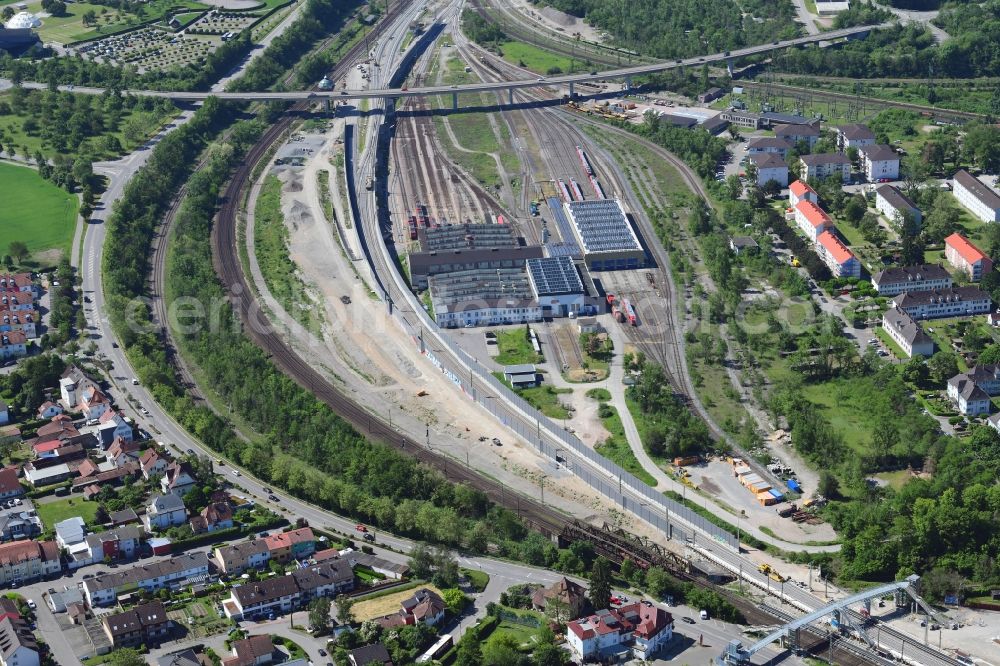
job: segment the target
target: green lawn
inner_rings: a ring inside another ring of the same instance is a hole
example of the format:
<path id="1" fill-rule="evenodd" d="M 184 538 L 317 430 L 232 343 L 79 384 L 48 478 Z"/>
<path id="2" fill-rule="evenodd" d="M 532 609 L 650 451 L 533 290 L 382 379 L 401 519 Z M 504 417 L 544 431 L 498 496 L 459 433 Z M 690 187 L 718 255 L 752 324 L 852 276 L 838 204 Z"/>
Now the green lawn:
<path id="1" fill-rule="evenodd" d="M 52 502 L 36 502 L 35 506 L 39 517 L 46 531 L 53 530 L 56 523 L 77 516 L 81 517 L 89 526 L 93 526 L 98 506 L 98 502 L 86 501 L 78 497 L 72 497 Z"/>
<path id="2" fill-rule="evenodd" d="M 43 42 L 55 41 L 62 44 L 103 37 L 147 23 L 155 22 L 175 8 L 208 9 L 208 5 L 203 5 L 193 0 L 150 0 L 140 6 L 141 14 L 85 2 L 74 2 L 66 4 L 66 12 L 64 16 L 42 18 L 42 25 L 38 30 L 39 36 Z M 37 14 L 42 12 L 41 0 L 27 0 L 27 11 Z M 83 15 L 89 11 L 93 11 L 96 19 L 96 26 L 83 26 Z M 9 5 L 22 0 L 10 0 L 6 2 L 0 2 L 0 6 Z"/>
<path id="3" fill-rule="evenodd" d="M 461 572 L 468 580 L 471 586 L 478 592 L 482 592 L 485 590 L 489 583 L 490 578 L 488 574 L 478 569 L 466 569 L 462 568 Z"/>
<path id="4" fill-rule="evenodd" d="M 547 416 L 554 419 L 568 419 L 571 415 L 559 401 L 559 394 L 572 393 L 572 389 L 564 388 L 556 388 L 552 386 L 542 386 L 533 388 L 517 389 L 517 393 L 533 406 Z"/>
<path id="5" fill-rule="evenodd" d="M 507 330 L 496 331 L 499 353 L 495 360 L 498 364 L 505 365 L 528 364 L 540 363 L 545 359 L 539 354 L 535 353 L 532 343 L 528 338 L 525 327 Z"/>
<path id="6" fill-rule="evenodd" d="M 0 190 L 3 194 L 4 205 L 0 210 L 0 254 L 6 254 L 11 241 L 24 241 L 32 253 L 53 249 L 68 253 L 71 246 L 77 218 L 78 198 L 39 176 L 33 169 L 0 162 Z"/>
<path id="7" fill-rule="evenodd" d="M 602 419 L 603 424 L 611 435 L 609 438 L 595 447 L 596 451 L 629 472 L 648 485 L 656 487 L 656 479 L 644 469 L 629 446 L 620 417 L 614 407 L 608 406 L 611 411 L 611 415 Z"/>
<path id="8" fill-rule="evenodd" d="M 539 74 L 558 73 L 554 71 L 557 67 L 562 74 L 584 69 L 584 58 L 579 58 L 572 62 L 570 58 L 546 51 L 536 46 L 522 42 L 514 41 L 504 42 L 501 48 L 503 58 L 512 64 L 525 67 Z"/>
<path id="9" fill-rule="evenodd" d="M 894 341 L 890 337 L 883 327 L 880 326 L 875 328 L 875 334 L 895 356 L 898 359 L 907 359 L 908 357 L 900 346 Z"/>
<path id="10" fill-rule="evenodd" d="M 820 407 L 823 414 L 830 422 L 834 430 L 839 433 L 850 447 L 859 452 L 868 451 L 869 435 L 874 425 L 864 404 L 858 403 L 854 398 L 854 393 L 851 389 L 850 380 L 832 380 L 822 383 L 804 385 L 802 389 L 803 395 L 811 402 Z"/>

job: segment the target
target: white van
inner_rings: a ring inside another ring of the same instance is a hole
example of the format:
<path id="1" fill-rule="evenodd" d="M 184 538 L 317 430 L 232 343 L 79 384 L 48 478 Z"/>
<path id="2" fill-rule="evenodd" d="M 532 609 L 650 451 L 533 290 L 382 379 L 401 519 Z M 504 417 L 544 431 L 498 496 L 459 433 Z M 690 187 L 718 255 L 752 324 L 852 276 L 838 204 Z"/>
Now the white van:
<path id="1" fill-rule="evenodd" d="M 700 616 L 701 620 L 708 620 L 709 618 L 709 613 L 705 610 L 701 610 L 700 612 Z"/>

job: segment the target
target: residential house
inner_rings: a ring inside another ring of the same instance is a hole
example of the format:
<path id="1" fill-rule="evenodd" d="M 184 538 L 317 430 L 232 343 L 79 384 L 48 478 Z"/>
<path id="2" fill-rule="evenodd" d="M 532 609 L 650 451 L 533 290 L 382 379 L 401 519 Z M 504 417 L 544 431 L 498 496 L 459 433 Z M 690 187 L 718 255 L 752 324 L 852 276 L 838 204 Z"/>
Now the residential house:
<path id="1" fill-rule="evenodd" d="M 82 389 L 80 402 L 77 406 L 77 411 L 81 412 L 86 420 L 99 420 L 102 415 L 111 409 L 111 403 L 109 398 L 96 386 L 90 386 Z"/>
<path id="2" fill-rule="evenodd" d="M 200 514 L 191 518 L 190 523 L 192 530 L 195 534 L 214 531 L 231 528 L 234 524 L 233 519 L 233 513 L 231 508 L 227 502 L 212 502 L 201 511 Z"/>
<path id="3" fill-rule="evenodd" d="M 889 308 L 883 315 L 882 325 L 884 330 L 889 336 L 904 352 L 909 357 L 916 355 L 930 357 L 934 352 L 934 342 L 923 330 L 919 323 L 913 320 L 908 314 L 894 308 Z"/>
<path id="4" fill-rule="evenodd" d="M 35 311 L 34 295 L 28 293 L 18 292 L 0 291 L 0 311 L 19 312 L 31 312 Z"/>
<path id="5" fill-rule="evenodd" d="M 437 625 L 444 617 L 447 606 L 441 597 L 433 591 L 426 588 L 421 588 L 410 597 L 401 601 L 401 607 L 399 614 L 403 619 L 405 625 L 421 623 L 431 626 Z"/>
<path id="6" fill-rule="evenodd" d="M 134 462 L 129 462 L 121 467 L 112 469 L 83 477 L 80 477 L 73 481 L 72 488 L 73 492 L 84 490 L 92 486 L 105 486 L 117 486 L 124 482 L 126 478 L 138 477 L 140 472 L 138 463 Z"/>
<path id="7" fill-rule="evenodd" d="M 4 617 L 0 622 L 0 666 L 39 666 L 40 662 L 39 648 L 33 633 L 26 623 L 19 618 Z"/>
<path id="8" fill-rule="evenodd" d="M 897 229 L 901 228 L 904 220 L 908 217 L 919 227 L 922 221 L 922 211 L 896 187 L 885 183 L 876 189 L 876 207 Z"/>
<path id="9" fill-rule="evenodd" d="M 565 609 L 565 616 L 557 618 L 564 621 L 580 617 L 587 603 L 586 589 L 581 585 L 572 581 L 565 577 L 562 577 L 550 586 L 536 589 L 532 595 L 532 604 L 535 609 L 554 615 L 553 611 Z M 550 608 L 554 602 L 557 607 Z"/>
<path id="10" fill-rule="evenodd" d="M 232 643 L 232 652 L 233 656 L 222 661 L 222 666 L 264 666 L 273 663 L 275 650 L 273 643 L 268 634 L 250 636 L 245 639 L 237 640 Z"/>
<path id="11" fill-rule="evenodd" d="M 818 193 L 803 180 L 796 180 L 789 185 L 789 204 L 793 209 L 800 201 L 809 201 L 818 206 Z"/>
<path id="12" fill-rule="evenodd" d="M 119 411 L 109 410 L 100 417 L 96 435 L 101 447 L 106 448 L 118 439 L 131 443 L 134 437 L 132 426 Z"/>
<path id="13" fill-rule="evenodd" d="M 811 150 L 819 139 L 820 135 L 820 129 L 818 124 L 790 124 L 786 125 L 776 125 L 773 130 L 775 137 L 782 139 L 789 142 L 794 146 L 800 143 L 806 143 Z"/>
<path id="14" fill-rule="evenodd" d="M 75 516 L 64 520 L 55 524 L 54 528 L 57 542 L 61 548 L 68 549 L 74 545 L 84 542 L 87 532 L 86 523 L 81 517 Z"/>
<path id="15" fill-rule="evenodd" d="M 88 604 L 92 607 L 109 605 L 117 599 L 119 593 L 130 592 L 138 589 L 153 592 L 163 589 L 170 589 L 203 581 L 209 577 L 209 565 L 207 555 L 201 551 L 174 555 L 172 558 L 150 563 L 137 565 L 123 571 L 111 572 L 83 581 L 83 588 Z"/>
<path id="16" fill-rule="evenodd" d="M 89 535 L 85 539 L 87 549 L 80 558 L 75 558 L 69 562 L 69 568 L 75 568 L 101 562 L 107 559 L 114 561 L 134 559 L 138 554 L 142 533 L 136 526 L 124 526 Z"/>
<path id="17" fill-rule="evenodd" d="M 348 660 L 351 666 L 393 666 L 390 654 L 384 645 L 380 643 L 375 643 L 351 650 L 348 654 Z"/>
<path id="18" fill-rule="evenodd" d="M 150 448 L 145 451 L 140 459 L 140 464 L 143 476 L 147 480 L 155 476 L 159 476 L 164 474 L 169 464 L 169 460 L 154 449 Z"/>
<path id="19" fill-rule="evenodd" d="M 834 277 L 846 278 L 850 277 L 859 278 L 861 274 L 861 263 L 853 253 L 840 239 L 833 231 L 825 231 L 817 237 L 816 250 L 818 255 L 829 268 Z"/>
<path id="20" fill-rule="evenodd" d="M 890 146 L 882 144 L 875 144 L 868 146 L 862 147 L 859 152 L 861 168 L 869 182 L 882 182 L 899 179 L 900 159 L 899 154 Z"/>
<path id="21" fill-rule="evenodd" d="M 161 480 L 161 489 L 164 494 L 174 494 L 182 496 L 195 487 L 196 481 L 192 472 L 187 464 L 182 462 L 174 462 L 168 465 Z"/>
<path id="22" fill-rule="evenodd" d="M 117 438 L 111 445 L 106 453 L 107 460 L 116 468 L 121 467 L 129 463 L 133 463 L 138 464 L 140 457 L 139 451 L 140 447 L 139 443 L 134 441 L 127 441 L 121 438 Z"/>
<path id="23" fill-rule="evenodd" d="M 30 273 L 6 273 L 0 274 L 0 291 L 9 292 L 20 292 L 30 294 L 37 294 L 39 289 Z"/>
<path id="24" fill-rule="evenodd" d="M 157 660 L 157 666 L 203 666 L 201 661 L 198 656 L 192 648 L 188 648 L 161 656 Z"/>
<path id="25" fill-rule="evenodd" d="M 789 151 L 793 148 L 793 144 L 782 138 L 774 137 L 761 137 L 750 140 L 747 144 L 747 153 L 750 155 L 756 155 L 768 153 L 778 155 L 784 160 L 786 159 Z"/>
<path id="26" fill-rule="evenodd" d="M 784 159 L 778 155 L 773 153 L 758 153 L 749 156 L 749 162 L 755 166 L 757 171 L 757 177 L 756 184 L 762 186 L 771 181 L 775 181 L 782 187 L 786 187 L 788 183 L 788 168 Z"/>
<path id="27" fill-rule="evenodd" d="M 54 541 L 14 541 L 0 545 L 0 586 L 8 586 L 13 583 L 19 584 L 49 576 L 61 571 L 62 567 L 59 552 L 59 545 Z"/>
<path id="28" fill-rule="evenodd" d="M 94 477 L 100 472 L 100 468 L 94 461 L 87 457 L 77 468 L 77 473 L 80 478 L 87 478 Z"/>
<path id="29" fill-rule="evenodd" d="M 27 337 L 23 332 L 17 331 L 13 331 L 5 333 L 0 333 L 0 359 L 9 359 L 22 357 L 26 355 L 27 351 Z"/>
<path id="30" fill-rule="evenodd" d="M 233 588 L 230 598 L 224 602 L 223 607 L 227 616 L 237 619 L 265 616 L 271 613 L 280 614 L 305 606 L 315 598 L 334 596 L 354 589 L 355 581 L 352 566 L 348 561 L 333 559 L 296 570 L 283 576 L 267 578 L 261 581 L 248 583 Z"/>
<path id="31" fill-rule="evenodd" d="M 827 213 L 815 203 L 807 199 L 802 199 L 795 207 L 795 221 L 802 233 L 812 242 L 816 242 L 820 234 L 834 229 L 834 223 Z"/>
<path id="32" fill-rule="evenodd" d="M 32 310 L 15 311 L 5 310 L 0 310 L 0 332 L 21 332 L 28 338 L 34 338 L 38 337 L 37 328 L 38 316 L 36 312 Z"/>
<path id="33" fill-rule="evenodd" d="M 961 374 L 949 379 L 947 391 L 949 397 L 955 404 L 961 414 L 975 416 L 987 414 L 991 411 L 991 403 L 990 396 L 972 380 Z"/>
<path id="34" fill-rule="evenodd" d="M 147 507 L 144 522 L 148 530 L 161 530 L 187 522 L 187 511 L 181 496 L 172 494 L 158 495 L 153 497 Z"/>
<path id="35" fill-rule="evenodd" d="M 36 414 L 38 419 L 50 419 L 58 415 L 63 414 L 63 408 L 60 404 L 50 401 L 45 401 L 38 409 Z"/>
<path id="36" fill-rule="evenodd" d="M 292 560 L 303 560 L 315 553 L 315 537 L 310 527 L 305 527 L 286 532 L 269 535 L 263 539 L 270 551 L 270 558 L 280 563 L 285 563 Z"/>
<path id="37" fill-rule="evenodd" d="M 320 562 L 328 559 L 341 557 L 353 567 L 360 566 L 366 567 L 388 578 L 399 580 L 409 575 L 409 567 L 405 564 L 392 562 L 371 554 L 356 550 L 346 550 L 342 552 L 332 548 L 315 553 L 312 559 L 315 562 Z"/>
<path id="38" fill-rule="evenodd" d="M 85 389 L 94 388 L 99 388 L 97 382 L 84 373 L 80 368 L 75 365 L 70 365 L 63 373 L 60 380 L 60 393 L 63 406 L 69 409 L 75 409 L 82 397 L 82 393 Z"/>
<path id="39" fill-rule="evenodd" d="M 876 141 L 875 135 L 866 125 L 860 124 L 849 124 L 836 128 L 837 136 L 837 149 L 844 153 L 848 148 L 853 148 L 860 149 L 864 147 L 874 145 Z"/>
<path id="40" fill-rule="evenodd" d="M 30 500 L 25 500 L 20 505 L 0 508 L 0 541 L 10 541 L 20 539 L 33 538 L 41 534 L 43 530 L 43 526 Z"/>
<path id="41" fill-rule="evenodd" d="M 172 623 L 167 616 L 165 607 L 160 600 L 139 605 L 130 610 L 115 614 L 105 615 L 102 620 L 102 625 L 105 633 L 114 648 L 132 647 L 144 644 L 148 646 L 157 644 L 169 634 Z"/>
<path id="42" fill-rule="evenodd" d="M 992 270 L 992 259 L 962 235 L 956 232 L 945 238 L 945 257 L 952 266 L 962 271 L 973 281 L 978 281 Z"/>
<path id="43" fill-rule="evenodd" d="M 232 576 L 239 575 L 250 569 L 259 569 L 265 566 L 270 559 L 271 553 L 267 543 L 261 539 L 250 539 L 252 540 L 237 543 L 230 545 L 217 547 L 214 552 L 214 561 L 219 570 L 224 574 Z"/>
<path id="44" fill-rule="evenodd" d="M 729 247 L 735 254 L 750 253 L 759 249 L 759 245 L 752 237 L 746 236 L 734 236 L 729 238 Z"/>
<path id="45" fill-rule="evenodd" d="M 19 480 L 19 472 L 17 468 L 12 466 L 8 466 L 0 469 L 0 499 L 4 500 L 24 495 L 25 491 Z"/>
<path id="46" fill-rule="evenodd" d="M 50 609 L 54 613 L 61 613 L 66 612 L 69 605 L 76 603 L 83 603 L 84 599 L 82 591 L 75 584 L 64 586 L 64 590 L 49 592 L 45 598 L 46 602 Z"/>
<path id="47" fill-rule="evenodd" d="M 567 642 L 574 658 L 586 661 L 623 661 L 628 659 L 649 660 L 672 638 L 673 620 L 671 614 L 646 600 L 618 608 L 601 610 L 594 614 L 567 624 Z"/>
<path id="48" fill-rule="evenodd" d="M 38 428 L 36 432 L 36 436 L 31 442 L 37 456 L 42 454 L 37 447 L 41 444 L 57 441 L 67 441 L 79 437 L 80 433 L 72 422 L 70 418 L 63 414 L 54 416 L 50 422 Z"/>
<path id="49" fill-rule="evenodd" d="M 988 417 L 987 420 L 988 425 L 998 432 L 1000 432 L 1000 412 L 999 412 Z"/>
<path id="50" fill-rule="evenodd" d="M 800 178 L 809 181 L 831 177 L 838 177 L 845 183 L 851 180 L 851 160 L 841 153 L 821 153 L 800 156 Z"/>
<path id="51" fill-rule="evenodd" d="M 933 318 L 970 316 L 978 314 L 985 314 L 991 310 L 992 302 L 989 294 L 976 287 L 953 287 L 948 289 L 905 292 L 893 298 L 892 305 L 906 312 L 915 319 L 929 319 Z"/>
<path id="52" fill-rule="evenodd" d="M 990 187 L 964 170 L 960 170 L 954 175 L 953 186 L 953 193 L 956 199 L 979 219 L 985 222 L 1000 222 L 1000 195 Z"/>
<path id="53" fill-rule="evenodd" d="M 873 286 L 880 296 L 894 296 L 907 291 L 922 291 L 938 289 L 948 289 L 952 287 L 953 281 L 949 272 L 941 266 L 936 264 L 923 264 L 919 265 L 887 268 L 875 274 L 872 278 Z"/>

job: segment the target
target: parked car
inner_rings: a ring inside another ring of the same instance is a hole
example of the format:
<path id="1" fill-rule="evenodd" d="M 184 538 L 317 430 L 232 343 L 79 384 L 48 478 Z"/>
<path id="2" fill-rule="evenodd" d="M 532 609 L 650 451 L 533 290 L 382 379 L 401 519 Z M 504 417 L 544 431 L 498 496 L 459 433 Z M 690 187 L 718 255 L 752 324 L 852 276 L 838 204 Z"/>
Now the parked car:
<path id="1" fill-rule="evenodd" d="M 695 620 L 687 616 L 683 616 L 685 617 L 682 617 L 682 621 L 688 624 L 696 624 Z"/>

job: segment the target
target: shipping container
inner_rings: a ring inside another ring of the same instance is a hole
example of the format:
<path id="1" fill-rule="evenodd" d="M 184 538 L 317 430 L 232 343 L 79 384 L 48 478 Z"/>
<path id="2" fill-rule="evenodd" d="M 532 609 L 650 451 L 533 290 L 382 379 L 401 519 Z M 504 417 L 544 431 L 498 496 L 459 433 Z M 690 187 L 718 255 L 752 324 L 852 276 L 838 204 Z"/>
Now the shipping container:
<path id="1" fill-rule="evenodd" d="M 697 464 L 700 460 L 700 456 L 694 455 L 696 456 L 678 457 L 674 458 L 673 463 L 677 467 Z"/>
<path id="2" fill-rule="evenodd" d="M 788 489 L 792 491 L 797 493 L 801 493 L 802 491 L 801 487 L 798 482 L 794 479 L 788 479 L 786 483 Z"/>
<path id="3" fill-rule="evenodd" d="M 752 472 L 748 474 L 741 475 L 741 481 L 745 486 L 749 486 L 763 481 L 762 477 L 755 473 Z"/>
<path id="4" fill-rule="evenodd" d="M 766 506 L 772 505 L 778 503 L 778 500 L 774 497 L 768 492 L 762 492 L 756 494 L 756 499 L 761 505 Z"/>
<path id="5" fill-rule="evenodd" d="M 772 488 L 767 491 L 778 500 L 783 500 L 784 496 L 779 490 Z"/>

